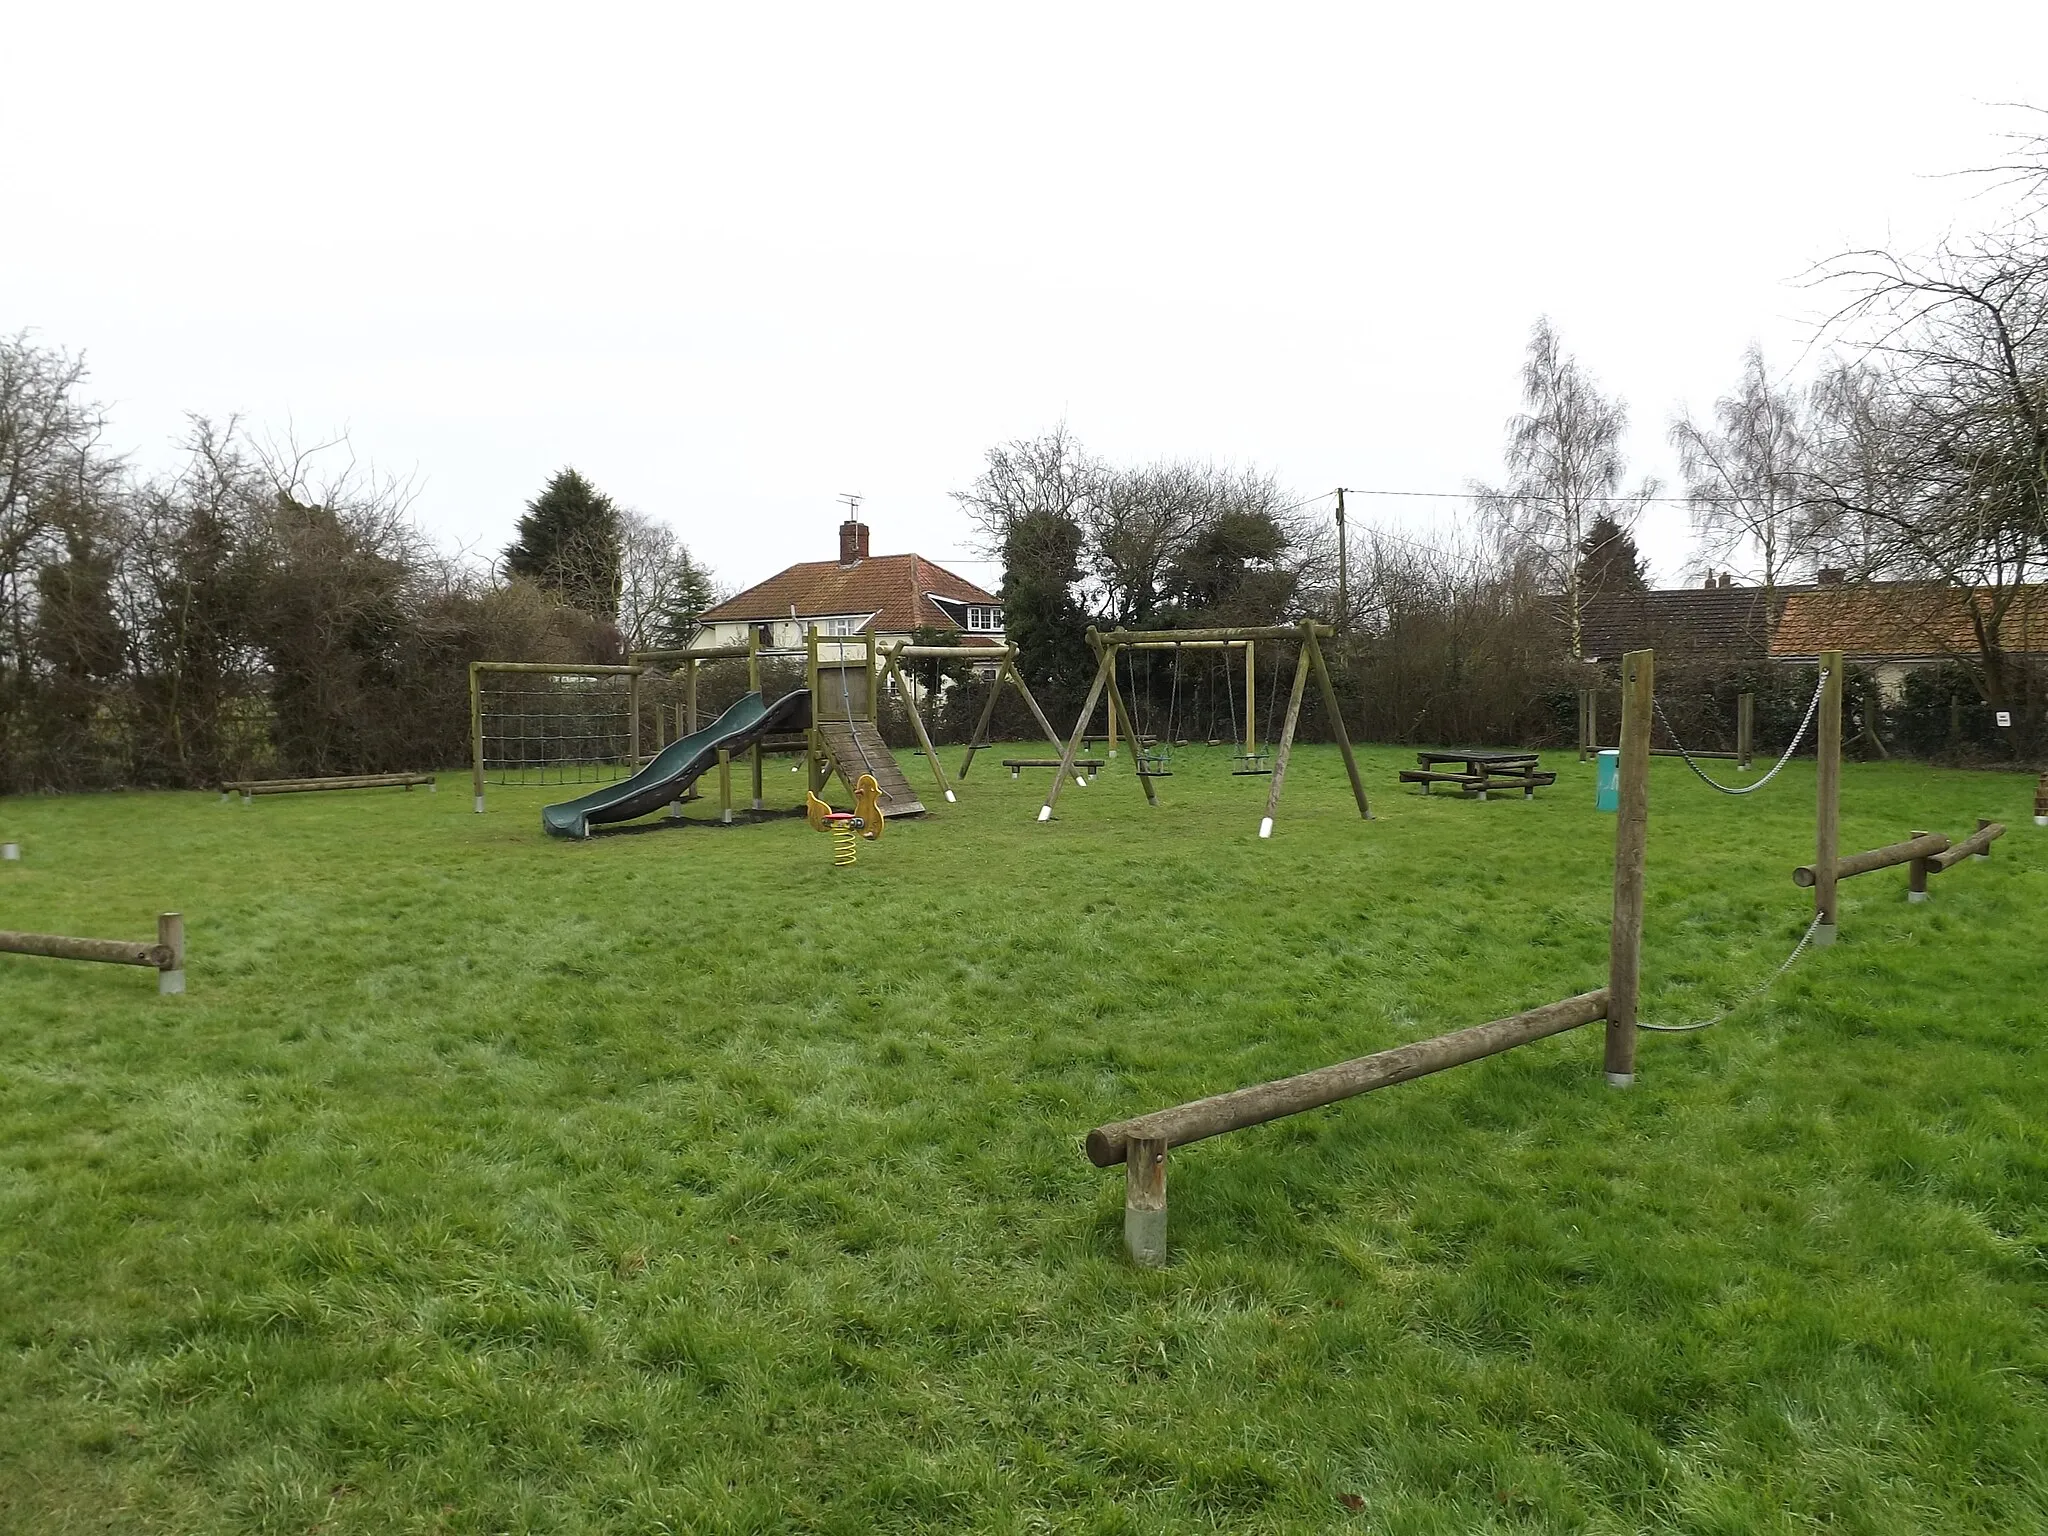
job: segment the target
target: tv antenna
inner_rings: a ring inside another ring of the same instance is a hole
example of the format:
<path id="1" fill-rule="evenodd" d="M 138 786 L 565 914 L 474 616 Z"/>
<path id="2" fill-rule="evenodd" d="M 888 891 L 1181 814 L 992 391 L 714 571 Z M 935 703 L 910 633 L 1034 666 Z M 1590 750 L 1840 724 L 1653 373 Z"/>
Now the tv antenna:
<path id="1" fill-rule="evenodd" d="M 840 493 L 836 499 L 845 505 L 847 509 L 847 521 L 858 521 L 858 511 L 864 496 L 856 493 Z"/>

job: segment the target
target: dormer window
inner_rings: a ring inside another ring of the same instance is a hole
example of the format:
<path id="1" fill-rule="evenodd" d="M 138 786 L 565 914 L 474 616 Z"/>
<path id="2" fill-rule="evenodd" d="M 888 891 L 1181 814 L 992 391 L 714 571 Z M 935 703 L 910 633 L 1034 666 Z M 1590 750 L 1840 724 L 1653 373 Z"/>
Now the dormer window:
<path id="1" fill-rule="evenodd" d="M 1000 633 L 1003 628 L 1003 612 L 999 606 L 969 605 L 965 609 L 966 617 L 965 629 L 971 633 Z"/>

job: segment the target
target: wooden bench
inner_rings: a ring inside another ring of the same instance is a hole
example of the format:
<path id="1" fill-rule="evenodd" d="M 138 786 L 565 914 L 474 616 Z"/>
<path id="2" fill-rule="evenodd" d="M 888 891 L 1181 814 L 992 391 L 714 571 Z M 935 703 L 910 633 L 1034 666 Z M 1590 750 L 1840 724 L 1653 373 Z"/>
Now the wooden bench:
<path id="1" fill-rule="evenodd" d="M 237 792 L 245 803 L 258 795 L 335 791 L 390 787 L 399 787 L 409 792 L 415 785 L 424 785 L 433 793 L 436 787 L 434 775 L 402 773 L 321 777 L 279 780 L 224 781 L 219 789 L 223 803 Z"/>
<path id="2" fill-rule="evenodd" d="M 1400 782 L 1422 784 L 1425 795 L 1438 782 L 1458 784 L 1464 795 L 1484 799 L 1490 787 L 1520 787 L 1525 798 L 1532 798 L 1535 788 L 1555 785 L 1556 773 L 1529 767 L 1500 767 L 1469 773 L 1460 773 L 1421 769 L 1403 770 L 1398 774 Z"/>
<path id="3" fill-rule="evenodd" d="M 1022 768 L 1059 768 L 1062 758 L 1006 758 L 1001 760 L 1003 766 L 1009 768 L 1013 779 L 1019 778 Z M 1076 758 L 1073 765 L 1077 773 L 1098 773 L 1105 764 L 1106 759 L 1090 758 Z"/>

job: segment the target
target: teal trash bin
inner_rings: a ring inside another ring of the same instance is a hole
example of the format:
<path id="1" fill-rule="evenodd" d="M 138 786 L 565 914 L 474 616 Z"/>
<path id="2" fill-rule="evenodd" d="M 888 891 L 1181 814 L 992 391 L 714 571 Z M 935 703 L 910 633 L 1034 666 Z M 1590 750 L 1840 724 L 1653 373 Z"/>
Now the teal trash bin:
<path id="1" fill-rule="evenodd" d="M 1596 810 L 1606 812 L 1618 811 L 1619 749 L 1601 749 L 1597 755 Z"/>

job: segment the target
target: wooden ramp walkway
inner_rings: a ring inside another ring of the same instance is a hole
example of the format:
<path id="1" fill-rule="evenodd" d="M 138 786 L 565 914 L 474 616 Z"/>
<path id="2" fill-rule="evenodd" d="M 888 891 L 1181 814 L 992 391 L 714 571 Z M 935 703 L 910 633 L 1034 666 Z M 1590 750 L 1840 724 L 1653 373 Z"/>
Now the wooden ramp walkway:
<path id="1" fill-rule="evenodd" d="M 858 721 L 851 723 L 818 723 L 817 728 L 836 770 L 849 790 L 862 773 L 872 773 L 878 783 L 884 818 L 924 815 L 925 809 L 910 786 L 896 760 L 871 722 Z"/>

